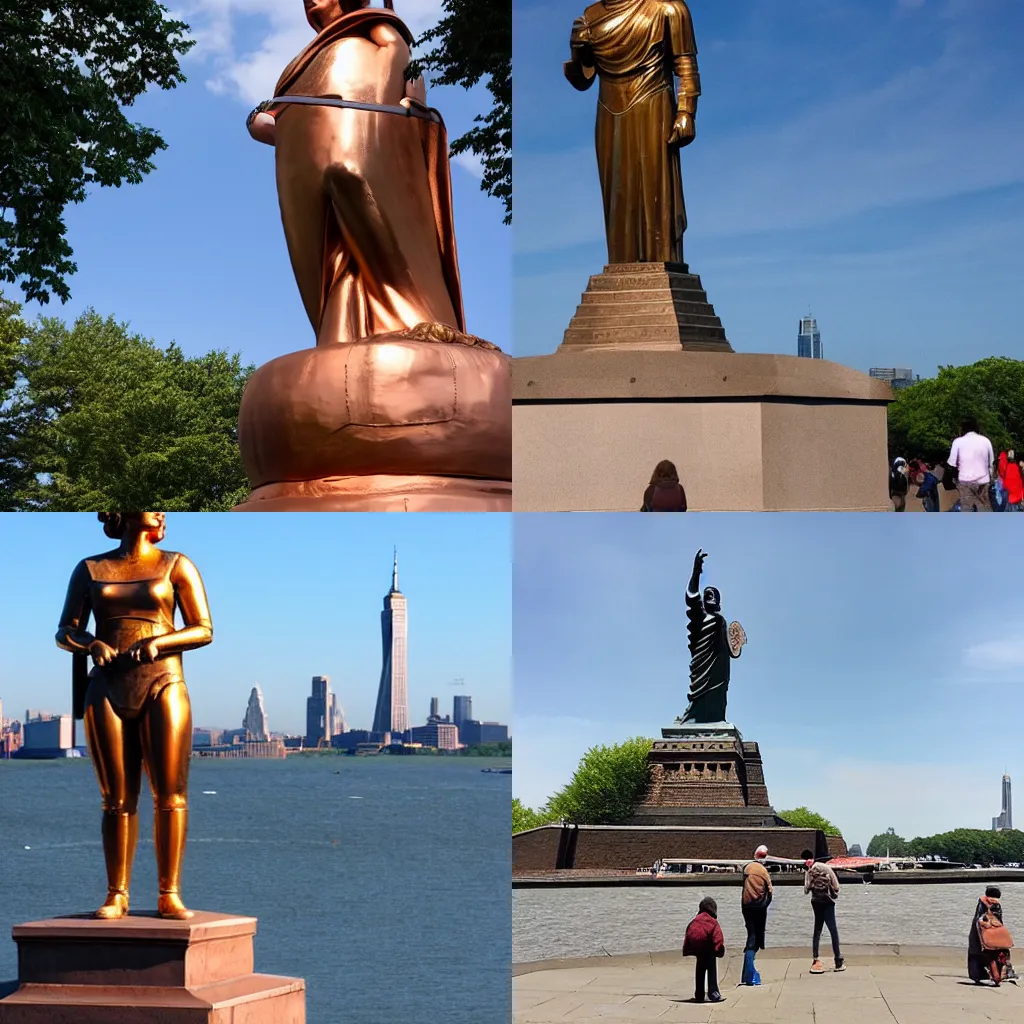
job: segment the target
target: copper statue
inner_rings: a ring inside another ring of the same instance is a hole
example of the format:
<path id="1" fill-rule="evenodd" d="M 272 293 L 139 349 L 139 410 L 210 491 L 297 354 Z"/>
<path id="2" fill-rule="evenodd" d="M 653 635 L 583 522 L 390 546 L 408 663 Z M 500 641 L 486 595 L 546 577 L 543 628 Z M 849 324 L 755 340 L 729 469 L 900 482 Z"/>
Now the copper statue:
<path id="1" fill-rule="evenodd" d="M 726 723 L 727 692 L 730 680 L 731 660 L 739 657 L 746 642 L 745 632 L 737 621 L 727 625 L 721 610 L 721 594 L 715 587 L 706 587 L 701 595 L 699 582 L 707 554 L 700 550 L 696 554 L 686 594 L 689 650 L 691 655 L 689 701 L 687 710 L 678 723 L 717 724 Z"/>
<path id="2" fill-rule="evenodd" d="M 257 371 L 247 387 L 239 417 L 240 447 L 254 490 L 244 511 L 353 510 L 507 510 L 511 503 L 511 364 L 497 347 L 466 332 L 454 227 L 448 143 L 442 115 L 427 106 L 423 79 L 405 80 L 414 37 L 386 0 L 384 8 L 370 6 L 369 0 L 304 0 L 306 17 L 316 36 L 284 70 L 272 96 L 249 115 L 248 128 L 254 139 L 274 146 L 280 213 L 295 279 L 316 340 L 316 348 L 281 356 Z"/>
<path id="3" fill-rule="evenodd" d="M 187 833 L 187 789 L 192 739 L 191 707 L 182 669 L 182 653 L 211 643 L 212 625 L 202 578 L 186 556 L 157 548 L 166 533 L 164 512 L 99 513 L 106 535 L 121 541 L 117 549 L 81 560 L 72 575 L 56 638 L 58 646 L 74 655 L 74 715 L 84 721 L 87 744 L 102 794 L 102 838 L 108 883 L 107 899 L 95 914 L 100 919 L 118 919 L 128 914 L 130 877 L 138 832 L 137 810 L 143 769 L 155 801 L 154 834 L 159 884 L 158 914 L 164 918 L 187 919 L 193 916 L 180 899 L 180 873 Z M 175 610 L 180 612 L 184 628 L 175 628 Z M 94 633 L 87 631 L 90 614 L 94 621 Z M 88 657 L 95 666 L 88 672 Z"/>
<path id="4" fill-rule="evenodd" d="M 604 205 L 609 263 L 683 263 L 683 237 L 687 224 L 678 151 L 693 141 L 700 86 L 695 38 L 690 12 L 685 0 L 602 0 L 591 5 L 573 25 L 570 45 L 571 59 L 563 65 L 568 82 L 581 92 L 600 79 L 596 133 L 597 157 Z"/>

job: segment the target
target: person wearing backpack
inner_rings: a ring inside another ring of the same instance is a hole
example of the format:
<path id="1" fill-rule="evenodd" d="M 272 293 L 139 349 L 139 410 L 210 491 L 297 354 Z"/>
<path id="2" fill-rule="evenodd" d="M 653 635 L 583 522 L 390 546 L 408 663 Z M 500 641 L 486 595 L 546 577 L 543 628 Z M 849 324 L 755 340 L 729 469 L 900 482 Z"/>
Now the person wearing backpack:
<path id="1" fill-rule="evenodd" d="M 968 972 L 970 979 L 980 985 L 987 977 L 998 987 L 1002 981 L 1015 979 L 1010 961 L 1010 950 L 1013 946 L 1012 937 L 1003 923 L 1000 888 L 991 886 L 986 888 L 985 895 L 979 899 L 972 922 L 968 945 Z"/>
<path id="2" fill-rule="evenodd" d="M 811 850 L 805 850 L 801 855 L 806 865 L 804 892 L 810 895 L 814 919 L 812 946 L 813 961 L 810 974 L 823 974 L 826 970 L 819 957 L 821 933 L 826 926 L 831 939 L 835 971 L 840 972 L 846 969 L 840 949 L 839 937 L 835 915 L 835 903 L 839 896 L 840 888 L 837 876 L 824 860 L 816 860 Z"/>
<path id="3" fill-rule="evenodd" d="M 755 967 L 755 959 L 757 951 L 765 948 L 765 933 L 768 908 L 773 898 L 773 889 L 769 873 L 764 863 L 768 855 L 768 848 L 762 844 L 755 852 L 754 859 L 743 868 L 742 913 L 747 931 L 742 975 L 740 985 L 760 986 L 760 976 Z"/>

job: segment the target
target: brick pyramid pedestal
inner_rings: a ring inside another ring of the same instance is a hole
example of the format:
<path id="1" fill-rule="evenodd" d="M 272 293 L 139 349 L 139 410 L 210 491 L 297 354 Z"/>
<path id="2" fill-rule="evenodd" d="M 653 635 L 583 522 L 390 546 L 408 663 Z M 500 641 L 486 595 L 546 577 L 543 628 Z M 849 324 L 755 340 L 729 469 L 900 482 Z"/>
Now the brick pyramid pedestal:
<path id="1" fill-rule="evenodd" d="M 104 921 L 81 915 L 16 925 L 12 934 L 18 948 L 18 982 L 0 986 L 0 1024 L 272 1024 L 305 1024 L 305 983 L 302 979 L 254 973 L 253 940 L 257 919 L 198 911 L 190 921 L 171 921 L 145 915 L 133 915 L 118 921 Z"/>

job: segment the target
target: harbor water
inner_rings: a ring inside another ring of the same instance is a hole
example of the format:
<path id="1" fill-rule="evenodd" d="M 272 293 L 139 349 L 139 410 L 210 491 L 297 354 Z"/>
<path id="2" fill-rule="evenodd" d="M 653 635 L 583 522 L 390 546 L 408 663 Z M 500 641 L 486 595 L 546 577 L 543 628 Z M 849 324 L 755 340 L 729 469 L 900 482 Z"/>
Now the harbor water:
<path id="1" fill-rule="evenodd" d="M 507 1024 L 510 1017 L 510 776 L 481 773 L 484 767 L 510 767 L 510 761 L 478 758 L 416 757 L 361 758 L 313 755 L 277 760 L 194 760 L 191 767 L 189 834 L 182 893 L 191 908 L 258 917 L 256 971 L 306 978 L 308 1024 L 426 1019 L 455 1024 Z M 13 924 L 94 909 L 105 895 L 98 788 L 89 759 L 0 763 L 0 982 L 17 977 L 16 948 L 9 935 Z M 144 793 L 132 891 L 132 910 L 154 909 L 157 892 L 150 802 Z"/>

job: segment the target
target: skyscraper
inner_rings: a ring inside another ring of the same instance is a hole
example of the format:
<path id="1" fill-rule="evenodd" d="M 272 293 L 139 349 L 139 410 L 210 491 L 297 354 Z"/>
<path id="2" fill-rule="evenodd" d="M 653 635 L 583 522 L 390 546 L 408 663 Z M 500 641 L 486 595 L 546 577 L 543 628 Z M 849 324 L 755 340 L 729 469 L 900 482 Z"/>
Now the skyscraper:
<path id="1" fill-rule="evenodd" d="M 468 695 L 454 695 L 453 720 L 455 724 L 461 727 L 464 721 L 472 720 L 472 697 Z"/>
<path id="2" fill-rule="evenodd" d="M 331 737 L 341 735 L 347 731 L 347 725 L 343 709 L 338 700 L 337 694 L 331 694 Z"/>
<path id="3" fill-rule="evenodd" d="M 331 737 L 331 705 L 330 678 L 323 676 L 314 676 L 312 682 L 312 694 L 307 699 L 307 717 L 305 746 L 317 747 L 322 739 L 329 744 Z"/>
<path id="4" fill-rule="evenodd" d="M 381 675 L 372 732 L 380 734 L 387 733 L 398 734 L 406 732 L 409 726 L 407 683 L 407 606 L 405 596 L 399 591 L 397 553 L 395 551 L 391 589 L 384 599 L 381 617 L 383 660 Z"/>
<path id="5" fill-rule="evenodd" d="M 1002 778 L 1002 809 L 1000 815 L 992 819 L 992 829 L 997 830 L 1012 829 L 1012 807 L 1011 780 L 1009 774 L 1005 774 Z"/>
<path id="6" fill-rule="evenodd" d="M 242 724 L 248 739 L 264 742 L 270 740 L 267 718 L 259 685 L 253 687 L 249 699 L 246 712 Z"/>
<path id="7" fill-rule="evenodd" d="M 816 320 L 809 315 L 799 321 L 798 338 L 798 356 L 807 358 L 822 359 L 823 355 L 821 337 Z"/>

